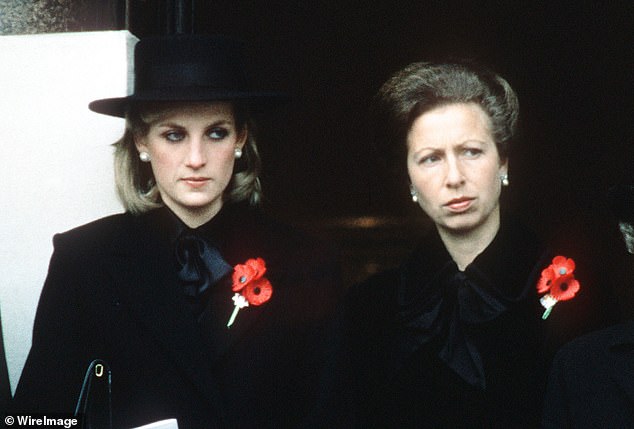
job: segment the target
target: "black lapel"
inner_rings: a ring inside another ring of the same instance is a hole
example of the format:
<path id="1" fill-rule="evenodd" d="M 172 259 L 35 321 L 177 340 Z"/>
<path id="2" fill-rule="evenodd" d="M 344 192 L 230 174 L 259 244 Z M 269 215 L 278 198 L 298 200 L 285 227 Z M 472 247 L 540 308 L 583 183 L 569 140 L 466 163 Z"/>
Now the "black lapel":
<path id="1" fill-rule="evenodd" d="M 285 266 L 284 261 L 278 261 L 281 252 L 272 252 L 269 237 L 269 227 L 256 212 L 242 205 L 224 207 L 214 227 L 214 240 L 219 246 L 224 259 L 233 267 L 238 264 L 243 264 L 250 258 L 263 258 L 267 266 L 266 276 L 273 285 L 273 295 L 269 301 L 259 306 L 250 306 L 240 310 L 230 328 L 226 326 L 235 307 L 232 298 L 234 294 L 231 288 L 231 280 L 230 275 L 215 285 L 207 308 L 202 316 L 201 323 L 209 340 L 210 350 L 214 361 L 226 355 L 236 343 L 258 330 L 261 326 L 256 326 L 262 315 L 273 311 L 280 296 L 280 285 L 284 280 L 280 268 Z"/>
<path id="2" fill-rule="evenodd" d="M 191 310 L 179 289 L 173 264 L 173 248 L 162 234 L 160 218 L 165 215 L 162 208 L 144 215 L 130 218 L 115 241 L 114 254 L 117 263 L 109 264 L 122 304 L 128 307 L 139 322 L 143 324 L 174 362 L 209 401 L 217 416 L 222 419 L 222 409 L 221 398 L 211 370 L 211 358 L 203 345 L 202 331 L 195 320 Z"/>
<path id="3" fill-rule="evenodd" d="M 202 316 L 201 323 L 208 338 L 209 349 L 212 356 L 212 361 L 214 362 L 220 359 L 229 352 L 234 344 L 253 331 L 254 325 L 263 313 L 267 312 L 272 303 L 270 301 L 260 306 L 250 306 L 239 310 L 237 315 L 232 325 L 228 328 L 227 324 L 235 307 L 232 298 L 234 294 L 231 290 L 231 283 L 229 278 L 226 282 L 221 282 L 215 286 L 222 287 L 225 291 L 214 293 L 211 298 L 209 304 Z M 274 295 L 271 299 L 277 298 L 274 291 Z"/>

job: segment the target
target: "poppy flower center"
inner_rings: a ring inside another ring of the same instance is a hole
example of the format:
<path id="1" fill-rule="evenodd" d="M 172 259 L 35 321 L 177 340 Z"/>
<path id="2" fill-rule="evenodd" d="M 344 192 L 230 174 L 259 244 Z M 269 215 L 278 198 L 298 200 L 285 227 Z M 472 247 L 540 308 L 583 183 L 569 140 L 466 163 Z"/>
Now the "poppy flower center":
<path id="1" fill-rule="evenodd" d="M 255 287 L 253 291 L 255 293 L 253 294 L 259 295 L 261 291 L 261 288 L 257 287 Z"/>
<path id="2" fill-rule="evenodd" d="M 560 288 L 562 291 L 566 291 L 568 288 L 568 284 L 564 282 L 565 283 L 561 283 Z"/>

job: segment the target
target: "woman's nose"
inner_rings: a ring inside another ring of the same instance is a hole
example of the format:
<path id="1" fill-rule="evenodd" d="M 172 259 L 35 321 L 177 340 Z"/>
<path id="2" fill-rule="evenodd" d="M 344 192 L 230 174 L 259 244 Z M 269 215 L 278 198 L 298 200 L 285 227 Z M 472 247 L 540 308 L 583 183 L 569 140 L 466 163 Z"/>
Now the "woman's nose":
<path id="1" fill-rule="evenodd" d="M 462 169 L 462 167 L 457 159 L 451 158 L 447 160 L 446 185 L 453 188 L 461 186 L 465 181 Z"/>
<path id="2" fill-rule="evenodd" d="M 187 165 L 192 168 L 197 169 L 203 167 L 206 163 L 206 154 L 204 148 L 203 142 L 199 139 L 192 139 L 190 143 L 188 148 L 187 161 Z"/>

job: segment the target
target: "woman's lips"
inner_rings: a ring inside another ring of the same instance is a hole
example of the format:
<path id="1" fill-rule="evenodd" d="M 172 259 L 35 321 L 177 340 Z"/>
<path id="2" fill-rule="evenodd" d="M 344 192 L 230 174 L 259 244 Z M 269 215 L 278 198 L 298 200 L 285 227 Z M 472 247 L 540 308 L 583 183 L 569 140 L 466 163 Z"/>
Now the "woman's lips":
<path id="1" fill-rule="evenodd" d="M 210 179 L 205 177 L 187 177 L 182 179 L 183 181 L 191 187 L 196 188 L 202 187 L 208 183 Z"/>
<path id="2" fill-rule="evenodd" d="M 473 198 L 465 197 L 460 197 L 451 200 L 444 205 L 446 207 L 453 213 L 459 213 L 463 212 L 467 210 L 472 206 Z"/>

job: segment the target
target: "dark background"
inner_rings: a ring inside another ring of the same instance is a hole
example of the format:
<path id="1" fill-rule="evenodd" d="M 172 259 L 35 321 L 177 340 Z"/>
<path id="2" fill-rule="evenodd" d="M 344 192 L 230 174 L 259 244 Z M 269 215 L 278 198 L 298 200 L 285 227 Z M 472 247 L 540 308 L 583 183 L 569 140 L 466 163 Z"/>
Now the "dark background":
<path id="1" fill-rule="evenodd" d="M 633 83 L 634 1 L 590 2 L 506 2 L 377 0 L 370 2 L 346 0 L 321 1 L 153 0 L 108 1 L 86 0 L 37 1 L 41 8 L 66 17 L 62 31 L 83 31 L 127 28 L 139 37 L 179 31 L 228 34 L 244 39 L 250 45 L 256 82 L 295 96 L 291 104 L 262 116 L 259 143 L 264 165 L 263 181 L 268 211 L 334 239 L 342 247 L 348 282 L 355 281 L 374 271 L 396 263 L 428 225 L 417 207 L 410 202 L 406 183 L 399 181 L 397 172 L 405 168 L 405 160 L 392 160 L 376 137 L 384 124 L 368 114 L 374 94 L 391 73 L 414 61 L 455 56 L 477 58 L 504 76 L 518 92 L 521 106 L 521 138 L 510 154 L 510 187 L 504 190 L 504 205 L 515 212 L 556 248 L 578 258 L 578 265 L 588 267 L 588 284 L 600 284 L 602 294 L 585 293 L 588 300 L 610 299 L 626 314 L 634 313 L 631 284 L 634 277 L 614 222 L 606 207 L 606 189 L 620 181 L 634 182 Z M 41 25 L 42 19 L 33 19 L 32 26 Z"/>

